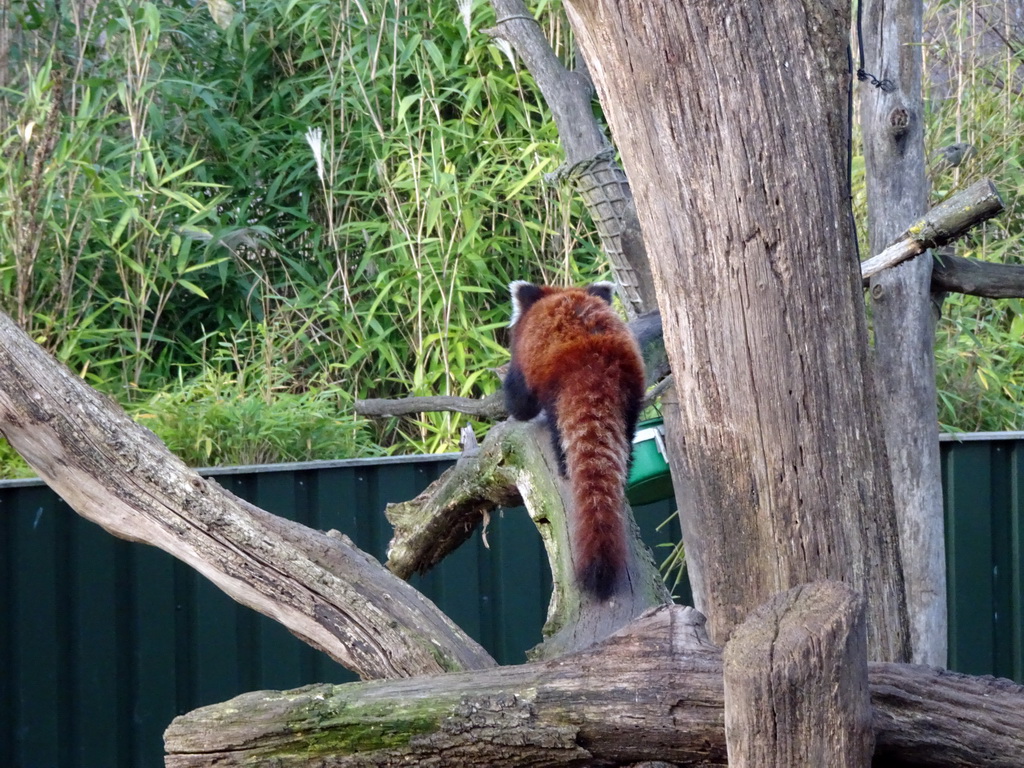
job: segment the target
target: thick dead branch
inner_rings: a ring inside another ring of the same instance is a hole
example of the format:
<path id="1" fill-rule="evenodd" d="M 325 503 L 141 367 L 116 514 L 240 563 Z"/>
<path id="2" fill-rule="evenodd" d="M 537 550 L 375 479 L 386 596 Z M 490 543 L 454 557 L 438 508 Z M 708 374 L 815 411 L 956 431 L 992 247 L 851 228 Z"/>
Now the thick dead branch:
<path id="1" fill-rule="evenodd" d="M 936 254 L 934 259 L 931 282 L 932 292 L 954 292 L 989 298 L 1024 298 L 1024 266 L 994 263 L 965 258 L 949 254 Z"/>
<path id="2" fill-rule="evenodd" d="M 655 306 L 656 302 L 652 276 L 641 241 L 627 246 L 622 241 L 623 234 L 637 223 L 630 224 L 632 197 L 625 174 L 618 163 L 602 126 L 595 117 L 591 104 L 595 96 L 592 82 L 586 70 L 574 71 L 567 69 L 559 59 L 522 0 L 491 0 L 498 22 L 494 28 L 483 30 L 486 34 L 506 41 L 524 63 L 536 82 L 555 122 L 565 155 L 564 164 L 553 177 L 569 179 L 579 193 L 591 214 L 612 267 L 627 314 L 631 318 Z"/>
<path id="3" fill-rule="evenodd" d="M 483 517 L 501 506 L 516 506 L 522 502 L 516 486 L 516 472 L 504 463 L 507 453 L 516 450 L 514 441 L 523 439 L 522 430 L 516 430 L 513 423 L 505 422 L 493 427 L 478 450 L 472 454 L 464 454 L 457 463 L 413 500 L 388 505 L 385 513 L 395 532 L 388 549 L 388 568 L 403 580 L 430 569 L 469 538 Z"/>
<path id="4" fill-rule="evenodd" d="M 593 86 L 588 76 L 567 69 L 554 52 L 543 32 L 522 0 L 491 0 L 497 19 L 496 27 L 482 30 L 488 36 L 507 40 L 535 80 L 547 103 L 560 136 L 571 136 L 571 141 L 563 141 L 566 165 L 587 161 L 612 147 L 599 124 L 594 118 L 591 103 L 595 96 Z"/>
<path id="5" fill-rule="evenodd" d="M 724 649 L 725 726 L 731 768 L 788 768 L 799 765 L 838 768 L 862 768 L 870 764 L 874 743 L 868 686 L 864 599 L 843 583 L 820 582 L 793 588 L 755 609 L 733 634 Z"/>
<path id="6" fill-rule="evenodd" d="M 861 263 L 862 278 L 866 280 L 875 274 L 931 249 L 947 244 L 961 237 L 974 227 L 1001 212 L 1004 207 L 997 191 L 991 181 L 984 179 L 957 193 L 933 208 L 921 219 L 916 222 L 890 246 L 877 255 Z"/>
<path id="7" fill-rule="evenodd" d="M 875 735 L 875 764 L 880 765 L 1012 767 L 1024 765 L 1024 687 L 1006 679 L 989 677 L 976 677 L 924 666 L 887 663 L 869 663 L 869 678 Z"/>
<path id="8" fill-rule="evenodd" d="M 494 670 L 494 675 L 453 675 L 416 681 L 404 686 L 318 686 L 285 693 L 254 693 L 177 718 L 166 731 L 167 768 L 258 765 L 272 755 L 279 766 L 432 765 L 459 766 L 584 765 L 606 760 L 613 764 L 658 758 L 680 764 L 725 765 L 720 654 L 703 633 L 703 616 L 688 608 L 671 608 L 650 614 L 593 650 L 555 660 Z"/>
<path id="9" fill-rule="evenodd" d="M 722 661 L 719 650 L 708 643 L 701 614 L 689 608 L 673 606 L 655 610 L 593 649 L 555 660 L 479 672 L 367 684 L 311 686 L 288 692 L 255 692 L 175 718 L 165 735 L 168 768 L 192 768 L 266 765 L 316 767 L 417 765 L 478 766 L 625 764 L 657 759 L 679 766 L 726 766 Z M 1018 767 L 1024 755 L 1024 687 L 1002 680 L 970 677 L 913 665 L 871 664 L 869 668 L 877 765 Z"/>
<path id="10" fill-rule="evenodd" d="M 117 536 L 157 546 L 199 571 L 235 600 L 277 620 L 299 637 L 365 678 L 389 678 L 493 667 L 493 660 L 428 600 L 357 548 L 345 537 L 315 531 L 255 508 L 187 468 L 147 430 L 134 423 L 117 405 L 86 385 L 33 342 L 6 315 L 0 314 L 0 430 L 37 473 L 77 512 Z"/>

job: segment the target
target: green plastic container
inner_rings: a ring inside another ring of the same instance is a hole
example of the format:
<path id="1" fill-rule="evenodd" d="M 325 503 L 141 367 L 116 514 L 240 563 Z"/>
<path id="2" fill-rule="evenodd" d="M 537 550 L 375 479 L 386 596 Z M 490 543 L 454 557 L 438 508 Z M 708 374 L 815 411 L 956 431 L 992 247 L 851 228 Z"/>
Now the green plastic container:
<path id="1" fill-rule="evenodd" d="M 633 443 L 633 452 L 632 465 L 626 491 L 627 497 L 631 505 L 639 505 L 652 503 L 673 497 L 674 492 L 666 456 L 663 421 L 661 417 L 643 421 L 638 424 Z"/>

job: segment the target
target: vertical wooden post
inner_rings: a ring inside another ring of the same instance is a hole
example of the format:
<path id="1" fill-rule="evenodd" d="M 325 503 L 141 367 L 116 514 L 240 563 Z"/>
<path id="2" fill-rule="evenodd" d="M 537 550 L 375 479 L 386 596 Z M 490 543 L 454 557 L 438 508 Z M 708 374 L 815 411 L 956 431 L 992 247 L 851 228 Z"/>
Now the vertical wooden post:
<path id="1" fill-rule="evenodd" d="M 724 649 L 725 716 L 729 765 L 733 768 L 789 768 L 793 766 L 828 766 L 832 768 L 866 768 L 871 762 L 874 745 L 867 675 L 867 652 L 864 599 L 847 586 L 837 582 L 819 582 L 787 590 L 757 609 L 736 630 Z"/>
<path id="2" fill-rule="evenodd" d="M 871 282 L 872 312 L 875 346 L 875 377 L 879 392 L 886 393 L 879 401 L 896 505 L 910 625 L 913 662 L 945 666 L 947 647 L 945 548 L 937 421 L 934 346 L 935 327 L 930 289 L 933 258 L 927 254 L 876 275 Z M 885 84 L 878 88 L 868 81 L 858 83 L 866 175 L 870 250 L 878 254 L 927 209 L 928 185 L 925 173 L 921 50 L 922 0 L 863 0 L 863 17 L 860 25 L 865 69 Z"/>

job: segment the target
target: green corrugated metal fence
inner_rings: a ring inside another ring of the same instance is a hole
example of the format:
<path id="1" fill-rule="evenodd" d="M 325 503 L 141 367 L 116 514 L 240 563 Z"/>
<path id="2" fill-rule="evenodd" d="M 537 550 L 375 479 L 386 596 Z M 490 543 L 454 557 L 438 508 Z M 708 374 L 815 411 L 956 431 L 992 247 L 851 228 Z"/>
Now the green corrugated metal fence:
<path id="1" fill-rule="evenodd" d="M 966 435 L 959 441 L 944 441 L 941 445 L 946 524 L 949 631 L 949 667 L 969 674 L 989 674 L 1024 682 L 1024 436 L 1016 435 Z"/>
<path id="2" fill-rule="evenodd" d="M 251 690 L 290 688 L 316 681 L 347 682 L 356 677 L 269 620 L 233 602 L 198 574 L 159 550 L 118 540 L 78 516 L 39 481 L 0 481 L 0 765 L 4 768 L 138 768 L 162 766 L 162 732 L 174 715 Z M 523 662 L 525 651 L 540 642 L 551 580 L 535 530 L 522 509 L 491 516 L 485 549 L 478 534 L 426 576 L 412 582 L 502 663 Z M 223 486 L 263 508 L 319 529 L 337 529 L 349 535 L 359 547 L 382 559 L 392 531 L 382 513 L 385 503 L 413 498 L 453 462 L 450 457 L 418 457 L 407 459 L 329 462 L 210 472 Z M 649 543 L 678 538 L 677 524 L 662 533 L 654 529 L 672 513 L 668 502 L 636 510 Z"/>
<path id="3" fill-rule="evenodd" d="M 289 688 L 315 681 L 344 682 L 354 677 L 274 623 L 231 601 L 199 575 L 158 550 L 120 541 L 79 517 L 37 481 L 0 482 L 0 765 L 15 768 L 144 768 L 162 766 L 162 731 L 174 715 L 251 690 Z M 1024 465 L 1024 439 L 999 439 L 942 444 L 949 552 L 951 666 L 957 670 L 1022 678 L 1023 513 L 1020 482 Z M 432 573 L 413 582 L 502 663 L 522 662 L 524 651 L 540 641 L 551 579 L 536 532 L 522 510 L 509 510 L 491 518 L 486 549 L 477 534 Z M 339 529 L 370 553 L 382 558 L 391 531 L 381 512 L 387 502 L 411 499 L 451 463 L 451 457 L 419 457 L 404 459 L 332 462 L 211 472 L 222 485 L 263 508 L 320 529 Z M 678 524 L 655 530 L 672 513 L 669 501 L 635 509 L 646 540 L 654 546 L 678 537 Z"/>

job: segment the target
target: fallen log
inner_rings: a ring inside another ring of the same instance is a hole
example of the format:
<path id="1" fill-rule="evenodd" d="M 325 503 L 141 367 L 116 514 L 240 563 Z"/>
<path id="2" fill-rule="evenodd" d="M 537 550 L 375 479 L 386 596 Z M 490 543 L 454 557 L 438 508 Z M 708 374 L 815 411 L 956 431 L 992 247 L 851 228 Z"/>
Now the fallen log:
<path id="1" fill-rule="evenodd" d="M 285 692 L 255 692 L 175 718 L 165 733 L 166 768 L 234 767 L 273 764 L 280 768 L 330 766 L 578 766 L 582 764 L 621 765 L 658 759 L 679 766 L 726 766 L 722 654 L 707 640 L 703 616 L 691 608 L 668 606 L 653 610 L 594 648 L 548 661 L 435 677 L 342 685 L 316 685 Z M 869 664 L 876 765 L 1020 767 L 1024 762 L 1024 687 L 1005 680 L 973 677 L 914 665 Z"/>

